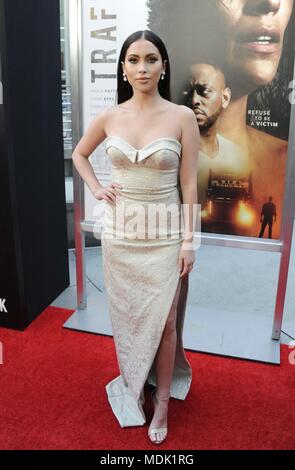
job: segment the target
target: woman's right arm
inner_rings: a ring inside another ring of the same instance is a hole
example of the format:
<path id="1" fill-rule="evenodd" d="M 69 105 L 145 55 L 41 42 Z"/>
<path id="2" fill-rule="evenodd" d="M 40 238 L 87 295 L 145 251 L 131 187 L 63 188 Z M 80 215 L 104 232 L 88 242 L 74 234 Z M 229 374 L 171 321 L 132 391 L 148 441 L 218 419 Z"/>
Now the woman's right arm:
<path id="1" fill-rule="evenodd" d="M 109 202 L 114 201 L 115 203 L 116 187 L 120 188 L 121 186 L 116 183 L 112 183 L 109 187 L 104 188 L 97 179 L 92 166 L 89 160 L 89 157 L 99 144 L 107 137 L 105 131 L 106 123 L 109 118 L 112 110 L 108 108 L 99 113 L 93 120 L 73 151 L 72 158 L 74 165 L 81 177 L 87 185 L 94 196 L 98 199 L 104 199 Z"/>

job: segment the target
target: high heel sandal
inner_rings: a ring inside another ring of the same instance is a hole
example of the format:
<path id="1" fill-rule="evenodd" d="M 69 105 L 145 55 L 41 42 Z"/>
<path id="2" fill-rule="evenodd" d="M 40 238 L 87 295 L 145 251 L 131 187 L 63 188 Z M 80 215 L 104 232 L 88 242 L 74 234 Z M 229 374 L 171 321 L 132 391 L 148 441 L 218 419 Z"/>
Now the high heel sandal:
<path id="1" fill-rule="evenodd" d="M 157 444 L 159 444 L 163 442 L 167 437 L 168 432 L 168 428 L 167 427 L 164 427 L 160 428 L 153 428 L 148 431 L 148 435 L 152 443 Z M 151 394 L 152 400 L 155 408 L 154 396 L 155 397 L 157 401 L 165 401 L 169 400 L 170 396 L 164 398 L 158 397 L 157 392 L 156 394 L 156 389 L 154 389 Z M 162 439 L 154 441 L 151 437 L 151 436 L 156 434 L 158 433 L 164 433 L 164 437 Z"/>

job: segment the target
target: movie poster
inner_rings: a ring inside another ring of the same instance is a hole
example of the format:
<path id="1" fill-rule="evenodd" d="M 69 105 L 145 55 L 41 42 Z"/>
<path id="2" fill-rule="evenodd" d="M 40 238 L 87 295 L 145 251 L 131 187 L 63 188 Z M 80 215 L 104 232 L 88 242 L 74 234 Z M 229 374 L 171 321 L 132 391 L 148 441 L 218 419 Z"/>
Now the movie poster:
<path id="1" fill-rule="evenodd" d="M 198 201 L 201 206 L 201 231 L 209 233 L 280 239 L 288 149 L 288 139 L 290 115 L 290 84 L 293 79 L 295 38 L 294 9 L 293 0 L 158 0 L 107 0 L 83 0 L 82 33 L 83 75 L 83 121 L 85 130 L 94 116 L 103 108 L 115 104 L 117 62 L 122 44 L 128 35 L 140 29 L 150 29 L 159 35 L 167 47 L 170 62 L 172 101 L 193 108 L 201 135 L 201 148 L 198 160 L 197 182 L 198 186 Z M 110 166 L 102 143 L 90 158 L 98 178 L 104 185 L 109 182 Z M 85 217 L 92 221 L 95 201 L 85 185 L 86 204 Z"/>
<path id="2" fill-rule="evenodd" d="M 288 140 L 290 113 L 290 83 L 293 79 L 295 34 L 293 0 L 206 0 L 149 0 L 147 4 L 149 11 L 148 27 L 161 37 L 167 45 L 171 68 L 173 101 L 190 107 L 195 113 L 201 135 L 201 147 L 198 163 L 198 201 L 201 205 L 202 232 L 280 239 L 280 235 L 288 151 Z"/>

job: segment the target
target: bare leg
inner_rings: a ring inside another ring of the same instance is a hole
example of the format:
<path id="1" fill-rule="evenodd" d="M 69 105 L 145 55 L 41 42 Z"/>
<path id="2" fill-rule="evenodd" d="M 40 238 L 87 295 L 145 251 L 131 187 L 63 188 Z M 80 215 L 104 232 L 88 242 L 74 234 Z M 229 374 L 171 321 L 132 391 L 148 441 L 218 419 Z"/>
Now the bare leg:
<path id="1" fill-rule="evenodd" d="M 179 298 L 181 284 L 181 280 L 180 278 L 173 302 L 168 317 L 162 337 L 155 359 L 156 376 L 157 386 L 157 396 L 160 398 L 164 398 L 170 396 L 170 388 L 173 374 L 177 340 L 176 325 L 177 306 Z M 155 407 L 154 415 L 149 429 L 154 428 L 167 427 L 168 400 L 163 401 L 155 399 L 154 401 Z M 157 441 L 164 439 L 163 433 L 157 433 L 153 435 L 153 440 Z"/>

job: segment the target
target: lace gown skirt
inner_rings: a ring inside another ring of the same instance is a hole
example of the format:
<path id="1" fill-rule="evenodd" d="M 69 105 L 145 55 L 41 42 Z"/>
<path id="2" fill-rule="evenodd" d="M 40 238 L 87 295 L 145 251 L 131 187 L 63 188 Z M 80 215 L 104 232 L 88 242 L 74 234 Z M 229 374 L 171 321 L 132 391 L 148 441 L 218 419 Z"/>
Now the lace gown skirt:
<path id="1" fill-rule="evenodd" d="M 146 421 L 143 408 L 144 400 L 144 386 L 146 382 L 156 386 L 154 361 L 179 282 L 181 282 L 180 292 L 177 307 L 177 345 L 173 377 L 170 394 L 174 398 L 185 399 L 190 387 L 192 377 L 191 368 L 185 356 L 182 340 L 182 335 L 188 289 L 188 277 L 180 279 L 178 267 L 178 259 L 183 237 L 180 200 L 178 188 L 178 177 L 181 154 L 181 145 L 177 140 L 166 138 L 156 140 L 138 151 L 120 137 L 111 136 L 106 139 L 106 150 L 111 160 L 112 168 L 112 181 L 119 183 L 124 187 L 120 189 L 121 199 L 114 206 L 106 202 L 102 238 L 102 250 L 104 277 L 120 375 L 106 385 L 108 400 L 115 415 L 122 427 L 143 425 Z"/>

